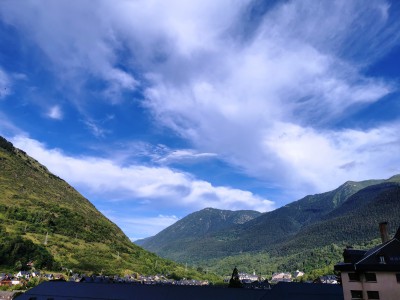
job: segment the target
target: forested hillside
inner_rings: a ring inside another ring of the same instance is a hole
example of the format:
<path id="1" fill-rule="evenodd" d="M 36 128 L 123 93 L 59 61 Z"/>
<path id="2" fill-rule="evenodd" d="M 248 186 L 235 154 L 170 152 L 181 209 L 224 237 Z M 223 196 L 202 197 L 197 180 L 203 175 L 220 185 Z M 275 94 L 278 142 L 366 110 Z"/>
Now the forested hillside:
<path id="1" fill-rule="evenodd" d="M 62 179 L 52 174 L 42 165 L 22 151 L 13 147 L 11 143 L 0 136 L 0 268 L 9 270 L 21 267 L 26 267 L 27 262 L 33 262 L 36 268 L 43 268 L 56 271 L 62 267 L 82 272 L 116 274 L 130 273 L 134 272 L 151 274 L 160 273 L 174 274 L 178 277 L 194 277 L 199 278 L 204 275 L 192 270 L 185 271 L 185 268 L 171 261 L 160 258 L 133 244 L 120 229 L 103 215 L 86 199 Z"/>
<path id="2" fill-rule="evenodd" d="M 206 266 L 211 269 L 224 269 L 225 263 L 248 266 L 256 265 L 255 261 L 268 261 L 268 270 L 272 269 L 299 268 L 310 270 L 329 268 L 340 259 L 343 248 L 347 245 L 370 245 L 371 241 L 379 238 L 378 223 L 382 221 L 389 221 L 392 235 L 400 224 L 400 176 L 394 176 L 387 180 L 371 180 L 360 182 L 347 182 L 333 191 L 321 194 L 307 196 L 274 211 L 265 213 L 243 224 L 233 224 L 229 227 L 206 234 L 201 238 L 193 240 L 178 238 L 163 244 L 162 239 L 163 232 L 153 238 L 152 245 L 148 248 L 162 256 L 172 258 L 179 261 L 187 261 Z M 148 247 L 145 240 L 143 247 Z M 186 222 L 185 217 L 181 222 Z"/>
<path id="3" fill-rule="evenodd" d="M 139 245 L 145 244 L 150 251 L 154 247 L 156 250 L 159 244 L 163 244 L 164 248 L 174 247 L 171 244 L 178 243 L 182 240 L 188 241 L 197 240 L 210 234 L 233 226 L 239 224 L 243 224 L 261 215 L 261 213 L 256 211 L 244 210 L 236 211 L 222 210 L 210 208 L 206 208 L 200 211 L 195 212 L 178 221 L 155 236 L 134 242 Z"/>

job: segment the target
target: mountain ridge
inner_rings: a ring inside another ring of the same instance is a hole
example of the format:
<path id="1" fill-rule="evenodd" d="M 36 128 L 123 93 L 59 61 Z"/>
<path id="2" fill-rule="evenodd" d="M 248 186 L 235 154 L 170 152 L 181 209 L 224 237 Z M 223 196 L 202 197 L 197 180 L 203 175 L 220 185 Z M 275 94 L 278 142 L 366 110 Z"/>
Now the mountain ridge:
<path id="1" fill-rule="evenodd" d="M 389 211 L 390 207 L 398 207 L 400 179 L 400 175 L 396 175 L 386 179 L 368 180 L 359 182 L 351 181 L 346 182 L 334 190 L 320 194 L 310 195 L 270 212 L 266 212 L 242 224 L 236 224 L 200 237 L 196 237 L 189 240 L 169 237 L 169 244 L 157 245 L 157 240 L 153 240 L 150 248 L 145 241 L 142 246 L 164 257 L 172 258 L 177 261 L 191 261 L 201 264 L 210 260 L 221 259 L 242 253 L 257 253 L 266 252 L 276 255 L 292 255 L 301 246 L 303 250 L 315 247 L 323 247 L 354 242 L 362 243 L 375 238 L 377 223 L 386 219 L 395 224 L 400 222 L 400 208 Z M 358 220 L 359 224 L 355 224 L 352 220 Z M 327 238 L 322 238 L 324 231 Z M 346 225 L 351 223 L 353 228 Z M 343 229 L 343 235 L 339 231 Z M 366 229 L 362 231 L 364 225 Z"/>
<path id="2" fill-rule="evenodd" d="M 177 235 L 181 238 L 192 238 L 193 234 L 198 237 L 207 235 L 211 233 L 228 227 L 235 224 L 242 224 L 260 215 L 260 212 L 249 210 L 240 210 L 236 211 L 226 210 L 222 210 L 211 208 L 206 208 L 190 214 L 175 223 L 175 226 L 166 228 L 158 234 L 166 243 L 172 234 L 175 238 Z M 135 241 L 136 244 L 141 245 L 142 243 L 151 244 L 153 239 L 157 239 L 157 235 L 154 237 L 148 237 L 148 238 Z"/>

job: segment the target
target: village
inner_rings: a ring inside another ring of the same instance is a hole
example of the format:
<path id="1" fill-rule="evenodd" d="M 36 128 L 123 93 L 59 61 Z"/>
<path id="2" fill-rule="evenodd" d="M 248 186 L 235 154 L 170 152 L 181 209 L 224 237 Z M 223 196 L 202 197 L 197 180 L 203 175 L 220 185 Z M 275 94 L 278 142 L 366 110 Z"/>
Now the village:
<path id="1" fill-rule="evenodd" d="M 91 275 L 91 276 L 75 273 L 65 268 L 64 273 L 48 273 L 37 270 L 26 271 L 19 271 L 15 273 L 0 273 L 0 299 L 12 299 L 44 282 L 55 283 L 67 282 L 72 283 L 83 283 L 81 284 L 93 283 L 101 285 L 120 284 L 128 285 L 167 286 L 208 286 L 210 287 L 214 285 L 206 280 L 196 280 L 183 278 L 179 280 L 172 279 L 162 274 L 152 275 L 147 275 L 135 274 L 123 276 Z M 255 274 L 250 274 L 242 272 L 238 273 L 238 277 L 242 288 L 249 290 L 270 290 L 279 283 L 284 283 L 300 281 L 304 273 L 298 270 L 292 274 L 288 272 L 273 273 L 271 281 Z M 313 282 L 332 284 L 339 283 L 335 275 L 330 276 L 324 276 Z M 229 287 L 229 281 L 232 276 L 224 276 L 225 287 Z"/>
<path id="2" fill-rule="evenodd" d="M 24 289 L 35 286 L 35 285 L 44 281 L 59 281 L 94 283 L 125 283 L 140 284 L 153 285 L 158 284 L 181 285 L 202 286 L 210 284 L 207 280 L 195 280 L 183 278 L 184 279 L 178 280 L 170 279 L 163 275 L 158 274 L 145 276 L 147 275 L 134 274 L 121 277 L 117 275 L 110 276 L 104 275 L 91 275 L 91 276 L 75 273 L 69 276 L 59 273 L 42 273 L 39 271 L 20 271 L 14 274 L 0 273 L 0 289 L 6 289 L 15 290 Z"/>
<path id="3" fill-rule="evenodd" d="M 383 299 L 398 300 L 400 295 L 400 255 L 400 227 L 393 238 L 389 237 L 386 226 L 387 222 L 380 222 L 380 228 L 382 243 L 374 248 L 367 250 L 357 250 L 347 246 L 343 253 L 343 261 L 335 265 L 335 271 L 342 273 L 339 277 L 334 275 L 322 276 L 312 282 L 303 281 L 304 272 L 297 270 L 292 273 L 286 272 L 274 273 L 270 280 L 257 275 L 255 271 L 251 274 L 241 272 L 235 267 L 230 277 L 226 276 L 224 286 L 213 284 L 207 281 L 186 279 L 174 280 L 165 275 L 153 275 L 149 276 L 134 274 L 125 276 L 83 275 L 64 268 L 64 274 L 43 273 L 31 267 L 31 271 L 19 271 L 14 274 L 0 273 L 0 299 L 14 299 L 17 295 L 18 299 L 61 299 L 65 296 L 76 299 L 86 299 L 89 295 L 94 299 L 114 299 L 116 294 L 121 299 L 130 299 L 131 292 L 143 296 L 154 295 L 154 299 L 186 299 L 188 294 L 192 294 L 191 299 L 218 299 L 226 299 L 241 299 L 242 295 L 248 299 L 294 299 L 295 294 L 297 299 L 330 299 L 334 300 L 367 299 Z"/>
<path id="4" fill-rule="evenodd" d="M 206 280 L 197 280 L 184 278 L 179 280 L 172 279 L 163 274 L 149 275 L 135 274 L 123 276 L 93 275 L 89 276 L 84 274 L 72 273 L 72 271 L 65 268 L 64 273 L 48 273 L 37 270 L 26 271 L 19 271 L 15 273 L 0 273 L 0 299 L 11 299 L 16 295 L 24 292 L 46 281 L 55 282 L 93 283 L 106 284 L 128 284 L 151 285 L 191 286 L 212 286 L 213 284 Z M 298 270 L 292 274 L 288 272 L 282 272 L 274 273 L 270 281 L 263 277 L 255 274 L 255 270 L 252 274 L 241 272 L 238 275 L 241 286 L 246 289 L 254 289 L 269 290 L 275 285 L 281 282 L 299 282 L 304 273 Z M 319 277 L 316 281 L 308 281 L 308 283 L 314 283 L 337 284 L 339 283 L 337 276 L 333 275 Z M 232 276 L 224 276 L 224 284 L 229 287 L 229 281 Z"/>

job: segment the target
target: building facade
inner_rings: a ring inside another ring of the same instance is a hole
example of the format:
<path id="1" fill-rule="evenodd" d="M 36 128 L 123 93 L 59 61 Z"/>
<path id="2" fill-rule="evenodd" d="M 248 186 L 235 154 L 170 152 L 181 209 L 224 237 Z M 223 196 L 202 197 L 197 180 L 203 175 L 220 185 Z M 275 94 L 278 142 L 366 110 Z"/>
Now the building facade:
<path id="1" fill-rule="evenodd" d="M 340 271 L 344 297 L 344 300 L 369 299 L 400 300 L 400 227 L 393 239 L 388 239 L 386 231 L 386 223 L 380 223 L 382 240 L 382 244 L 369 250 L 355 250 L 351 248 L 345 249 L 343 254 L 344 258 L 344 262 L 335 266 L 335 270 Z"/>

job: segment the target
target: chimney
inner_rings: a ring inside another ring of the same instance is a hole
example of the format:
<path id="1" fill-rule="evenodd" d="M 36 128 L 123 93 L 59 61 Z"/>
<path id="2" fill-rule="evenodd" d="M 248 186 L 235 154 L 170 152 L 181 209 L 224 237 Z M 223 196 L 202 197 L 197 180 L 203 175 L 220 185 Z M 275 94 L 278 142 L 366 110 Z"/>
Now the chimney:
<path id="1" fill-rule="evenodd" d="M 379 223 L 379 227 L 382 243 L 382 244 L 388 241 L 389 241 L 389 237 L 387 229 L 387 226 L 388 222 L 381 222 Z"/>

